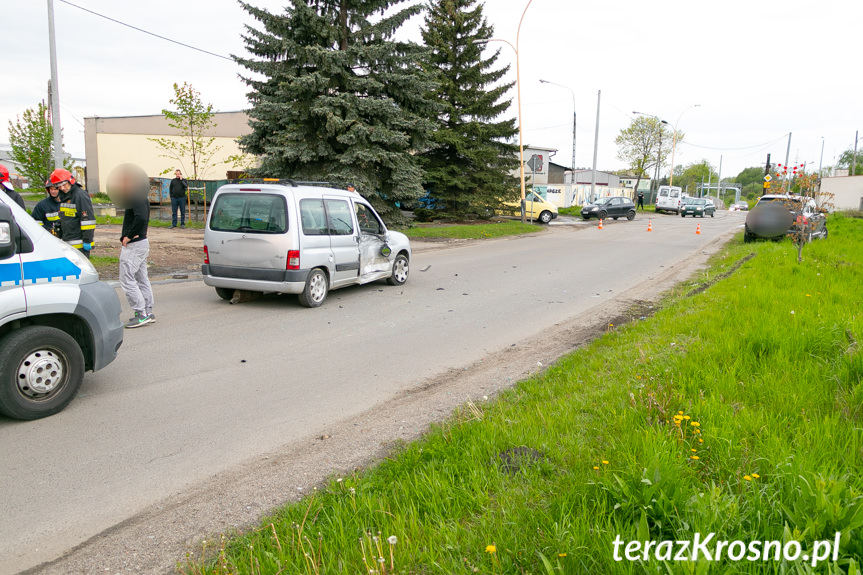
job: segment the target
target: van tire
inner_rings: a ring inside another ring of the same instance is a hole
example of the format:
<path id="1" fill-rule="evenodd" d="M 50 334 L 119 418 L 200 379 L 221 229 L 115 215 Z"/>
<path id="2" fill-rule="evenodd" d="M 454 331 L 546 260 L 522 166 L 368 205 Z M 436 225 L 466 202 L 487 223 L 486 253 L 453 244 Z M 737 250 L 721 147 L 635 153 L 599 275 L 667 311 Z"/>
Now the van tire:
<path id="1" fill-rule="evenodd" d="M 398 254 L 393 262 L 392 275 L 387 280 L 388 285 L 397 286 L 403 285 L 407 281 L 409 274 L 409 262 L 407 257 L 403 254 Z"/>
<path id="2" fill-rule="evenodd" d="M 326 274 L 321 268 L 314 268 L 309 274 L 303 292 L 298 295 L 298 299 L 300 304 L 305 307 L 312 308 L 319 307 L 326 299 L 328 292 L 328 279 Z"/>
<path id="3" fill-rule="evenodd" d="M 233 298 L 234 293 L 235 289 L 216 287 L 215 290 L 219 297 L 224 300 L 229 301 Z"/>
<path id="4" fill-rule="evenodd" d="M 550 211 L 546 210 L 541 212 L 539 219 L 541 223 L 546 224 L 550 223 L 553 218 L 552 219 L 552 214 Z"/>
<path id="5" fill-rule="evenodd" d="M 3 367 L 0 377 L 0 413 L 14 419 L 32 420 L 52 415 L 64 409 L 75 397 L 82 383 L 84 374 L 84 359 L 79 344 L 64 331 L 49 326 L 28 326 L 17 329 L 0 339 L 0 363 Z M 28 384 L 33 383 L 46 384 L 51 378 L 44 378 L 45 372 L 57 376 L 57 383 L 47 383 L 52 388 L 41 395 Z"/>

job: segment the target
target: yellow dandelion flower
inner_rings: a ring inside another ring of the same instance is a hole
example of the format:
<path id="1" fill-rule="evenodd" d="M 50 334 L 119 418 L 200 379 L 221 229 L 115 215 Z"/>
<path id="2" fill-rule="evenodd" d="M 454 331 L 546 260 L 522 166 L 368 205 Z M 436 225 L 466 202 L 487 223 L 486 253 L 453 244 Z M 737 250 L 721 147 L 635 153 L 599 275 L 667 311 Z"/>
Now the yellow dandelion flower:
<path id="1" fill-rule="evenodd" d="M 809 294 L 806 294 L 806 297 L 813 297 Z"/>
<path id="2" fill-rule="evenodd" d="M 602 460 L 602 464 L 607 465 L 609 464 L 609 461 L 605 460 Z"/>
<path id="3" fill-rule="evenodd" d="M 593 470 L 597 470 L 600 468 L 597 466 L 593 466 Z"/>
<path id="4" fill-rule="evenodd" d="M 753 473 L 752 476 L 753 477 L 756 479 L 760 478 L 760 475 L 756 473 Z"/>
<path id="5" fill-rule="evenodd" d="M 680 415 L 683 415 L 683 412 L 682 411 L 678 411 L 679 416 Z"/>
<path id="6" fill-rule="evenodd" d="M 485 548 L 485 552 L 491 554 L 497 553 L 496 552 L 496 546 L 492 544 L 490 544 Z"/>
<path id="7" fill-rule="evenodd" d="M 698 457 L 700 456 L 695 455 L 691 456 L 691 459 L 695 460 L 699 460 L 700 458 Z"/>
<path id="8" fill-rule="evenodd" d="M 558 557 L 563 558 L 567 556 L 567 553 L 560 553 L 559 552 Z"/>
<path id="9" fill-rule="evenodd" d="M 703 443 L 703 439 L 699 438 L 698 441 L 699 443 Z"/>
<path id="10" fill-rule="evenodd" d="M 687 415 L 688 416 L 684 416 L 683 419 L 688 420 L 692 419 L 691 418 L 691 417 Z"/>
<path id="11" fill-rule="evenodd" d="M 690 425 L 696 427 L 700 427 L 700 423 L 696 421 L 692 421 L 691 423 L 690 421 Z"/>
<path id="12" fill-rule="evenodd" d="M 752 479 L 753 478 L 749 475 L 745 475 L 744 474 L 743 479 L 747 481 L 751 481 Z"/>
<path id="13" fill-rule="evenodd" d="M 698 451 L 694 448 L 692 448 L 691 451 L 692 452 L 694 453 Z"/>

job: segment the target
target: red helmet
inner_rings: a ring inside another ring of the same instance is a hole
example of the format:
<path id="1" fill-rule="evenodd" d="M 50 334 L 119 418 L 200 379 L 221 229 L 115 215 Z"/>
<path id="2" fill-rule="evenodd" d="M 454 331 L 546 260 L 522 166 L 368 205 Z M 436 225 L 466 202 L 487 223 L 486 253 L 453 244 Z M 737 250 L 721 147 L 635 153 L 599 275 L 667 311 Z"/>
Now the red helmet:
<path id="1" fill-rule="evenodd" d="M 5 182 L 9 181 L 10 177 L 10 174 L 8 170 L 5 166 L 1 165 L 0 166 L 0 182 Z"/>
<path id="2" fill-rule="evenodd" d="M 76 180 L 68 170 L 64 169 L 55 169 L 51 174 L 49 180 L 53 185 L 59 185 L 64 182 L 68 182 L 71 184 L 75 184 Z"/>

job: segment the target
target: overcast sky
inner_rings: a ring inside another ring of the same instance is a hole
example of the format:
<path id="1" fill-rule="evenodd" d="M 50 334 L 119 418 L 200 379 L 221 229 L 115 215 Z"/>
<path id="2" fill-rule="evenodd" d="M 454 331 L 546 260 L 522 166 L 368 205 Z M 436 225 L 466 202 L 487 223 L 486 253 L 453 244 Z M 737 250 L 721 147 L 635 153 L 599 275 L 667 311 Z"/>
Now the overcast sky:
<path id="1" fill-rule="evenodd" d="M 522 110 L 525 143 L 559 149 L 554 162 L 571 165 L 573 96 L 568 90 L 538 82 L 542 78 L 573 89 L 577 116 L 577 166 L 588 167 L 592 164 L 597 92 L 602 91 L 598 154 L 598 169 L 622 169 L 613 139 L 637 111 L 659 116 L 686 133 L 685 142 L 677 146 L 676 165 L 706 159 L 717 169 L 722 156 L 722 176 L 734 176 L 747 166 L 762 165 L 770 152 L 774 162 L 785 162 L 788 132 L 792 133 L 789 163 L 811 162 L 807 169 L 817 170 L 824 138 L 823 166 L 832 165 L 840 153 L 853 145 L 855 130 L 863 130 L 863 82 L 859 76 L 861 2 L 842 0 L 803 1 L 733 0 L 718 3 L 666 0 L 647 2 L 640 0 L 531 0 L 520 34 Z M 234 62 L 184 48 L 130 29 L 54 0 L 62 119 L 67 150 L 77 157 L 84 156 L 83 117 L 158 114 L 168 103 L 174 82 L 190 81 L 220 112 L 247 108 L 246 88 L 237 76 L 242 71 Z M 136 26 L 223 55 L 244 54 L 241 32 L 251 18 L 232 0 L 150 0 L 146 2 L 118 2 L 114 0 L 70 0 L 75 4 Z M 5 0 L 1 43 L 3 56 L 0 143 L 8 143 L 8 121 L 45 98 L 50 69 L 46 0 Z M 528 0 L 486 0 L 485 13 L 497 36 L 515 43 L 518 23 Z M 278 12 L 288 0 L 250 0 L 254 4 Z M 405 26 L 401 34 L 419 40 L 420 16 Z M 502 43 L 501 61 L 515 65 L 515 52 Z M 516 115 L 515 89 L 511 116 Z"/>

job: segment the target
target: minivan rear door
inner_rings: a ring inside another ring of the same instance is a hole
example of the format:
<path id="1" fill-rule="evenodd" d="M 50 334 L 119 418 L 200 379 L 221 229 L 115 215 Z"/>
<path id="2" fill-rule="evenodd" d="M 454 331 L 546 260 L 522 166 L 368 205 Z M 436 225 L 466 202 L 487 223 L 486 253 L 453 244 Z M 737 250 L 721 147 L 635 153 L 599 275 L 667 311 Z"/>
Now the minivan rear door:
<path id="1" fill-rule="evenodd" d="M 287 207 L 285 197 L 279 194 L 240 189 L 236 192 L 225 192 L 218 195 L 213 205 L 209 223 L 208 253 L 211 265 L 263 269 L 286 269 L 288 249 L 298 249 L 290 244 L 288 230 Z"/>

